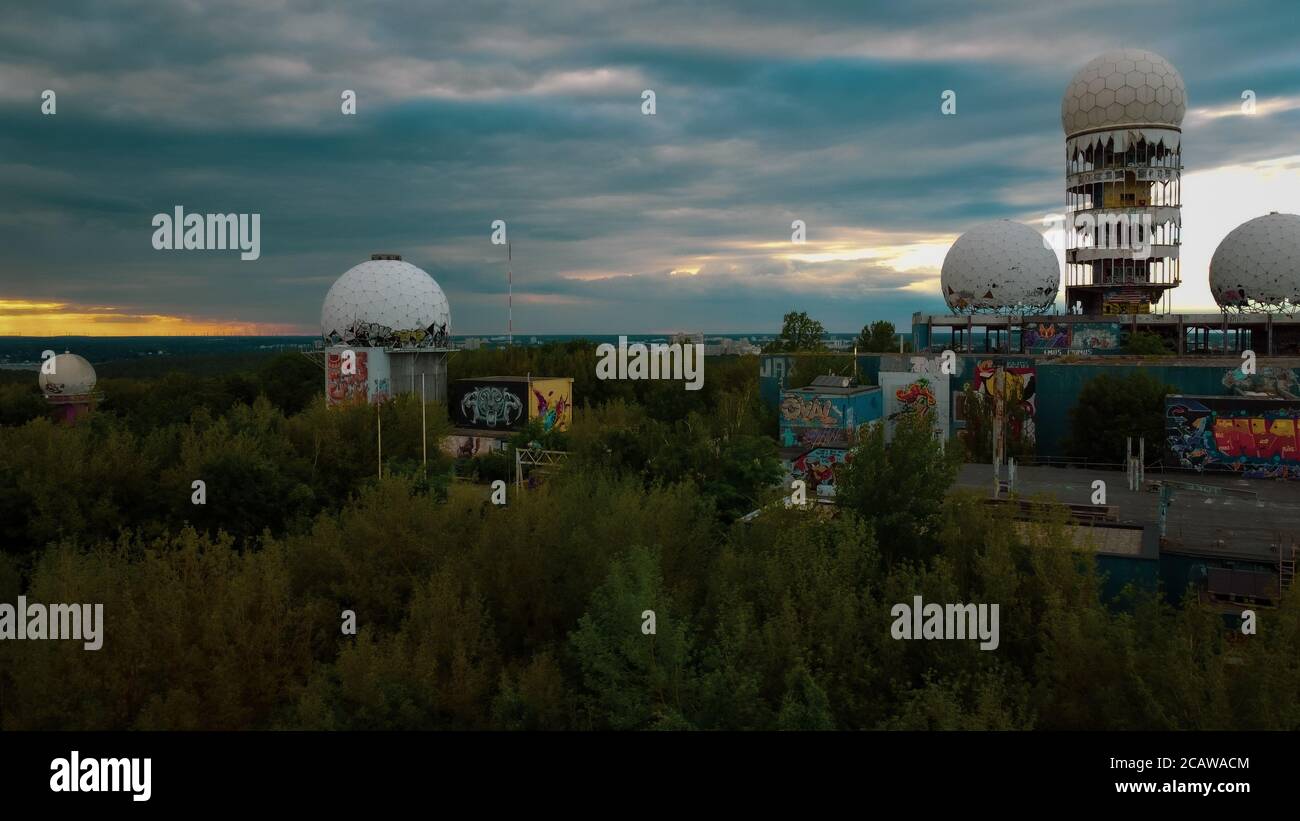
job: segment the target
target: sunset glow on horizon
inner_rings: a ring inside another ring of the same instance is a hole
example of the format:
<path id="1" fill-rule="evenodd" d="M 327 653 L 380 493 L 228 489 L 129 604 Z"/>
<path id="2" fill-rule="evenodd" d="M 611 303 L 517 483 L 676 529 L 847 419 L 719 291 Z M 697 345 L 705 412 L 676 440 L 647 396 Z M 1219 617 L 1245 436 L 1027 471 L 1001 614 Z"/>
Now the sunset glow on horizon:
<path id="1" fill-rule="evenodd" d="M 311 331 L 289 325 L 164 314 L 134 313 L 112 306 L 87 306 L 61 302 L 0 298 L 0 335 L 36 337 L 53 336 L 188 336 L 211 335 L 251 336 L 264 335 L 308 335 Z"/>

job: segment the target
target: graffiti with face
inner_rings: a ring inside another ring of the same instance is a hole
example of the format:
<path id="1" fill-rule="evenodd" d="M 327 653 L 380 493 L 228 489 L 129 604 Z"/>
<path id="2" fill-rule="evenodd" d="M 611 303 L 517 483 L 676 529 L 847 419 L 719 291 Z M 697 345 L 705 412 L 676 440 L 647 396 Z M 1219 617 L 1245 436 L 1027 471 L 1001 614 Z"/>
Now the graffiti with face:
<path id="1" fill-rule="evenodd" d="M 461 400 L 461 411 L 474 424 L 483 424 L 489 427 L 509 427 L 519 420 L 524 410 L 523 404 L 518 396 L 511 392 L 498 387 L 482 386 L 467 392 Z"/>
<path id="2" fill-rule="evenodd" d="M 896 419 L 903 416 L 931 412 L 937 407 L 937 399 L 928 379 L 923 378 L 895 391 L 895 397 L 900 405 L 900 410 L 890 415 L 889 419 Z"/>

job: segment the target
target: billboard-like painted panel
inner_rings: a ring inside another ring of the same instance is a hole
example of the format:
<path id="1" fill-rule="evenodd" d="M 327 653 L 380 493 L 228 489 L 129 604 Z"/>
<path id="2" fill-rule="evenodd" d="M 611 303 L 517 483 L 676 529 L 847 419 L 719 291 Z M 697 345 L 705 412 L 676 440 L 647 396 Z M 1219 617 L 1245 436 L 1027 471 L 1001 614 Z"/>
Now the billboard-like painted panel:
<path id="1" fill-rule="evenodd" d="M 545 378 L 532 380 L 530 387 L 529 406 L 529 419 L 541 419 L 543 431 L 558 430 L 563 431 L 568 429 L 572 418 L 572 378 Z"/>
<path id="2" fill-rule="evenodd" d="M 1192 397 L 1175 395 L 1166 398 L 1166 434 L 1165 465 L 1173 467 L 1191 468 L 1198 471 L 1233 472 L 1247 478 L 1277 478 L 1300 479 L 1300 400 L 1233 397 Z"/>
<path id="3" fill-rule="evenodd" d="M 897 372 L 881 371 L 879 375 L 880 384 L 884 398 L 884 415 L 887 441 L 892 441 L 895 425 L 904 416 L 928 411 L 932 413 L 937 437 L 946 440 L 950 434 L 950 389 L 948 378 L 935 378 L 928 373 Z"/>
<path id="4" fill-rule="evenodd" d="M 518 381 L 465 379 L 454 382 L 450 390 L 451 399 L 449 408 L 454 424 L 458 426 L 494 430 L 509 430 L 521 428 L 526 422 L 530 399 L 526 380 L 520 377 Z"/>
<path id="5" fill-rule="evenodd" d="M 389 364 L 387 356 L 382 348 L 349 348 L 340 346 L 329 348 L 326 352 L 326 386 L 327 402 L 330 406 L 351 402 L 381 402 L 391 396 Z M 354 367 L 347 365 L 347 351 L 355 353 Z"/>

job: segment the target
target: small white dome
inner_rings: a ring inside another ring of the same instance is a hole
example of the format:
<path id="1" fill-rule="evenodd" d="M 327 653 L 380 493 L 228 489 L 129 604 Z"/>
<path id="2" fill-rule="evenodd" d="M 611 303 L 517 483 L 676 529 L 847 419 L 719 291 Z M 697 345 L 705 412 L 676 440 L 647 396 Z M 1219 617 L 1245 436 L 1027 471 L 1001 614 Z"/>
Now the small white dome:
<path id="1" fill-rule="evenodd" d="M 323 303 L 321 319 L 322 335 L 327 343 L 381 347 L 446 347 L 451 332 L 448 300 L 436 281 L 423 270 L 398 258 L 377 256 L 348 270 L 331 287 Z"/>
<path id="2" fill-rule="evenodd" d="M 1141 125 L 1179 127 L 1186 111 L 1186 92 L 1182 76 L 1166 59 L 1149 51 L 1126 49 L 1103 54 L 1086 64 L 1071 80 L 1063 97 L 1061 112 L 1063 128 L 1067 136 L 1086 131 Z"/>
<path id="3" fill-rule="evenodd" d="M 1037 231 L 1021 223 L 1002 220 L 978 225 L 959 237 L 946 254 L 941 271 L 941 288 L 946 302 L 953 311 L 997 311 L 1022 312 L 1047 309 L 1055 300 L 1060 280 L 1058 257 Z"/>
<path id="4" fill-rule="evenodd" d="M 1249 220 L 1234 229 L 1219 243 L 1211 260 L 1209 271 L 1210 288 L 1217 303 L 1222 307 L 1262 310 L 1272 309 L 1288 312 L 1300 306 L 1300 216 L 1294 214 L 1273 213 Z"/>
<path id="5" fill-rule="evenodd" d="M 84 358 L 75 354 L 67 352 L 53 356 L 53 365 L 54 373 L 45 373 L 43 368 L 38 378 L 39 385 L 46 397 L 54 398 L 86 396 L 93 393 L 97 382 L 97 375 L 92 365 Z"/>

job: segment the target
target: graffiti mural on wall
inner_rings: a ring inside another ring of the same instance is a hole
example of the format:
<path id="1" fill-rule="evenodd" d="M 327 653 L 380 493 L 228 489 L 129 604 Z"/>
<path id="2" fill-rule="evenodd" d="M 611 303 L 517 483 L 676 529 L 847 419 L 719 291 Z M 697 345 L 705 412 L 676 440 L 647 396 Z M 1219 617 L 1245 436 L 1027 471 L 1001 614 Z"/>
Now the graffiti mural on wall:
<path id="1" fill-rule="evenodd" d="M 1166 465 L 1205 471 L 1231 471 L 1248 478 L 1279 478 L 1300 479 L 1300 403 L 1282 400 L 1246 399 L 1235 397 L 1197 397 L 1171 396 L 1166 398 Z"/>
<path id="2" fill-rule="evenodd" d="M 808 491 L 813 491 L 821 485 L 834 485 L 834 477 L 835 466 L 851 461 L 851 451 L 846 449 L 821 447 L 810 449 L 791 462 L 789 476 L 790 480 L 805 480 Z"/>
<path id="3" fill-rule="evenodd" d="M 569 409 L 569 397 L 561 395 L 557 397 L 552 389 L 544 396 L 540 390 L 533 388 L 533 418 L 542 419 L 543 432 L 548 432 L 554 428 L 558 422 L 563 422 Z"/>
<path id="4" fill-rule="evenodd" d="M 470 390 L 464 394 L 459 403 L 460 411 L 470 425 L 491 427 L 500 427 L 504 428 L 512 426 L 520 420 L 525 407 L 517 394 L 507 389 L 493 386 L 480 386 Z"/>
<path id="5" fill-rule="evenodd" d="M 1118 351 L 1121 345 L 1119 325 L 1113 323 L 1079 323 L 1073 326 L 1073 338 L 1071 344 L 1072 349 L 1077 350 L 1100 351 Z"/>
<path id="6" fill-rule="evenodd" d="M 964 384 L 963 391 L 972 389 L 982 397 L 1001 398 L 1004 402 L 1016 404 L 1026 412 L 1022 430 L 1018 425 L 1011 431 L 1011 435 L 1032 440 L 1034 436 L 1034 417 L 1036 413 L 1036 369 L 1030 360 L 1008 360 L 1002 361 L 987 359 L 978 362 L 975 367 L 973 380 Z"/>
<path id="7" fill-rule="evenodd" d="M 842 412 L 828 399 L 820 399 L 816 397 L 805 397 L 789 392 L 782 398 L 780 409 L 782 417 L 788 424 L 806 427 L 838 427 L 844 421 Z"/>
<path id="8" fill-rule="evenodd" d="M 1120 347 L 1120 329 L 1117 323 L 1035 323 L 1027 326 L 1024 331 L 1024 346 L 1026 351 L 1035 353 L 1093 352 L 1117 351 Z"/>
<path id="9" fill-rule="evenodd" d="M 1289 399 L 1300 399 L 1300 382 L 1295 371 L 1288 368 L 1266 366 L 1258 368 L 1255 374 L 1247 375 L 1239 369 L 1227 371 L 1222 381 L 1223 387 L 1240 392 L 1248 391 L 1273 395 Z"/>
<path id="10" fill-rule="evenodd" d="M 368 357 L 366 351 L 356 351 L 355 356 L 355 373 L 343 373 L 341 353 L 329 352 L 326 357 L 327 391 L 328 404 L 333 405 L 354 401 L 368 401 Z"/>
<path id="11" fill-rule="evenodd" d="M 423 329 L 395 331 L 392 327 L 375 323 L 355 322 L 344 328 L 331 331 L 326 337 L 330 345 L 345 345 L 362 347 L 415 348 L 436 348 L 447 347 L 449 340 L 447 324 L 433 324 Z"/>
<path id="12" fill-rule="evenodd" d="M 784 380 L 794 363 L 793 357 L 786 356 L 768 355 L 761 360 L 759 373 L 760 378 Z"/>
<path id="13" fill-rule="evenodd" d="M 950 391 L 947 377 L 933 378 L 928 375 L 906 372 L 881 371 L 879 375 L 880 385 L 884 394 L 883 416 L 886 424 L 886 438 L 892 442 L 893 428 L 899 420 L 911 414 L 927 413 L 931 415 L 937 436 L 946 440 L 949 435 Z"/>
<path id="14" fill-rule="evenodd" d="M 1066 349 L 1070 347 L 1071 335 L 1071 326 L 1067 324 L 1045 323 L 1036 323 L 1030 325 L 1025 331 L 1025 347 L 1030 350 Z"/>
<path id="15" fill-rule="evenodd" d="M 782 427 L 781 432 L 781 446 L 786 447 L 799 446 L 811 448 L 820 447 L 845 448 L 853 446 L 857 440 L 856 430 L 845 428 L 816 428 Z"/>
<path id="16" fill-rule="evenodd" d="M 896 420 L 904 416 L 932 412 L 936 409 L 937 401 L 934 390 L 928 378 L 922 378 L 904 387 L 894 391 L 894 396 L 898 409 L 887 417 L 891 420 Z"/>

